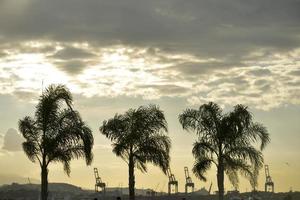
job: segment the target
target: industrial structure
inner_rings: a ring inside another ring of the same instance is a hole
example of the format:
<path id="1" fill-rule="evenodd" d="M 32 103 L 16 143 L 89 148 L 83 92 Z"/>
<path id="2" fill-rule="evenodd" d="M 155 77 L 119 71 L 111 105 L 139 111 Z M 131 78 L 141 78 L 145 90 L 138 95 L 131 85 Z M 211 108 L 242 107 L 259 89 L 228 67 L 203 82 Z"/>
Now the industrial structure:
<path id="1" fill-rule="evenodd" d="M 96 168 L 94 168 L 94 173 L 96 181 L 95 186 L 95 192 L 99 192 L 102 191 L 104 194 L 106 190 L 106 184 L 103 182 L 102 181 L 100 177 L 99 176 L 98 169 Z M 100 188 L 101 190 L 98 189 Z"/>
<path id="2" fill-rule="evenodd" d="M 169 179 L 168 186 L 168 194 L 170 195 L 172 192 L 172 186 L 174 186 L 174 193 L 177 194 L 178 192 L 178 182 L 175 177 L 174 174 L 171 173 L 171 169 L 169 167 L 167 170 L 167 175 Z"/>
<path id="3" fill-rule="evenodd" d="M 273 194 L 274 190 L 274 182 L 273 182 L 269 172 L 269 166 L 267 165 L 265 165 L 265 173 L 266 177 L 265 188 L 265 192 L 272 192 Z"/>
<path id="4" fill-rule="evenodd" d="M 185 177 L 186 178 L 185 191 L 186 195 L 188 192 L 188 188 L 191 188 L 193 193 L 194 191 L 194 183 L 192 181 L 191 177 L 189 175 L 188 167 L 184 167 Z"/>

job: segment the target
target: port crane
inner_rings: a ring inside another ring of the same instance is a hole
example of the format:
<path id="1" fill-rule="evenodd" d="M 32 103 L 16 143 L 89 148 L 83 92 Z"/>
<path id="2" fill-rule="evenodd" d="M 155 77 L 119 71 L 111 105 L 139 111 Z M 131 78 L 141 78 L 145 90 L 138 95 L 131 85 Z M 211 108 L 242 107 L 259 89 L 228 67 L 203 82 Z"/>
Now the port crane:
<path id="1" fill-rule="evenodd" d="M 103 182 L 102 181 L 99 175 L 98 170 L 97 168 L 94 168 L 94 175 L 96 180 L 95 187 L 95 192 L 100 192 L 99 189 L 100 187 L 101 189 L 101 190 L 104 194 L 106 190 L 106 184 Z"/>
<path id="2" fill-rule="evenodd" d="M 185 191 L 186 195 L 188 192 L 188 188 L 191 188 L 193 193 L 194 191 L 194 183 L 192 181 L 191 177 L 189 175 L 188 167 L 184 167 L 185 177 L 186 178 Z"/>
<path id="3" fill-rule="evenodd" d="M 175 177 L 173 173 L 172 175 L 171 169 L 169 167 L 167 170 L 167 175 L 169 179 L 168 186 L 168 193 L 170 196 L 172 187 L 173 185 L 175 189 L 175 192 L 173 193 L 177 194 L 178 192 L 178 182 Z"/>
<path id="4" fill-rule="evenodd" d="M 269 172 L 269 166 L 267 165 L 265 165 L 265 173 L 266 177 L 265 188 L 265 192 L 272 192 L 273 194 L 274 190 L 274 182 L 273 182 Z"/>

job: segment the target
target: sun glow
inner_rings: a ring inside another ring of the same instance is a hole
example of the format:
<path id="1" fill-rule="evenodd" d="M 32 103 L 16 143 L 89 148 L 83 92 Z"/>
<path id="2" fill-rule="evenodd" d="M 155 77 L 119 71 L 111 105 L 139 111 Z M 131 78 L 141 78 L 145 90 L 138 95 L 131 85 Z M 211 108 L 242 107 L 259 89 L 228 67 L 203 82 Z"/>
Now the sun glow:
<path id="1" fill-rule="evenodd" d="M 13 85 L 1 86 L 5 89 L 3 91 L 12 92 L 15 90 L 28 90 L 29 87 L 32 92 L 36 91 L 40 91 L 43 81 L 45 88 L 48 84 L 55 83 L 53 84 L 64 83 L 64 84 L 68 83 L 69 79 L 64 73 L 56 69 L 52 64 L 48 62 L 43 54 L 31 53 L 32 54 L 20 54 L 12 55 L 4 60 L 0 60 L 0 65 L 2 66 L 1 75 L 7 78 L 16 79 Z"/>
<path id="2" fill-rule="evenodd" d="M 298 77 L 293 76 L 289 73 L 297 73 L 298 67 L 298 60 L 293 56 L 299 55 L 299 50 L 281 55 L 269 55 L 267 59 L 254 60 L 244 60 L 245 67 L 233 67 L 220 73 L 216 70 L 201 77 L 201 67 L 205 65 L 219 64 L 224 61 L 214 58 L 203 58 L 188 54 L 173 54 L 165 52 L 157 48 L 142 48 L 118 45 L 102 48 L 86 43 L 73 43 L 67 44 L 56 42 L 30 41 L 20 45 L 25 53 L 20 50 L 8 49 L 0 59 L 0 79 L 5 80 L 1 84 L 1 93 L 10 93 L 16 91 L 23 91 L 27 88 L 33 92 L 40 91 L 42 81 L 45 88 L 50 83 L 67 85 L 73 93 L 80 94 L 88 97 L 97 96 L 107 96 L 111 97 L 122 96 L 140 96 L 146 99 L 155 99 L 166 96 L 194 97 L 193 101 L 206 101 L 218 99 L 226 104 L 232 102 L 246 101 L 251 105 L 257 106 L 261 109 L 268 109 L 279 106 L 286 98 L 290 94 L 297 92 Z M 59 50 L 65 49 L 67 58 L 54 56 Z M 299 101 L 295 95 L 291 95 L 288 101 L 297 103 Z M 260 75 L 261 82 L 251 81 L 249 77 L 255 78 L 256 74 Z M 83 59 L 77 59 L 74 52 L 78 54 L 83 53 Z M 198 77 L 191 73 L 198 67 L 199 72 Z M 234 88 L 224 92 L 223 87 Z M 203 74 L 210 70 L 203 67 Z M 68 52 L 70 46 L 76 50 Z M 254 96 L 261 95 L 260 101 Z M 268 63 L 268 69 L 262 67 Z M 261 93 L 265 89 L 270 92 Z M 189 80 L 188 76 L 195 77 Z M 272 73 L 271 78 L 267 73 Z M 283 65 L 289 67 L 283 69 Z M 292 57 L 294 61 L 290 62 Z"/>

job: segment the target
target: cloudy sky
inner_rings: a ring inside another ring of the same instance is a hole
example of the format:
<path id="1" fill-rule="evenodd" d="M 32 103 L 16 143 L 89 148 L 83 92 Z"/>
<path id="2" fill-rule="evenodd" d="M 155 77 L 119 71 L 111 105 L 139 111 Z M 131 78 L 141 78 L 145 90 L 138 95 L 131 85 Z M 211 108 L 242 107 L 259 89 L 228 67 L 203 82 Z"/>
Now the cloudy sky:
<path id="1" fill-rule="evenodd" d="M 165 112 L 169 125 L 169 134 L 173 142 L 171 167 L 180 183 L 180 190 L 183 191 L 184 179 L 183 166 L 192 167 L 193 161 L 191 150 L 195 135 L 183 132 L 178 122 L 178 114 L 188 107 L 194 108 L 209 101 L 218 102 L 227 112 L 237 103 L 248 105 L 256 120 L 266 125 L 270 133 L 272 141 L 264 153 L 266 162 L 270 167 L 276 191 L 300 190 L 300 150 L 299 146 L 300 132 L 300 0 L 259 0 L 247 1 L 229 0 L 225 1 L 211 0 L 151 0 L 84 0 L 0 0 L 0 180 L 16 180 L 16 177 L 28 177 L 39 180 L 39 166 L 30 162 L 21 150 L 20 145 L 22 138 L 17 130 L 17 121 L 26 115 L 33 115 L 36 102 L 43 88 L 52 83 L 62 83 L 67 85 L 73 93 L 76 108 L 94 131 L 95 143 L 94 151 L 95 159 L 91 167 L 85 167 L 82 161 L 73 161 L 71 177 L 67 177 L 63 172 L 61 165 L 52 165 L 49 176 L 50 182 L 67 182 L 87 188 L 93 188 L 94 181 L 92 171 L 92 167 L 98 167 L 103 180 L 110 186 L 127 186 L 127 165 L 111 152 L 110 142 L 99 134 L 98 128 L 102 121 L 126 110 L 150 103 L 158 104 Z M 150 167 L 148 174 L 137 173 L 137 187 L 148 187 L 166 190 L 167 179 L 156 167 Z M 216 190 L 215 168 L 208 173 L 209 180 L 206 184 L 193 177 L 197 188 L 209 186 L 211 181 Z M 250 190 L 250 183 L 241 179 L 240 191 Z M 263 189 L 264 175 L 263 170 L 259 179 L 259 189 Z M 231 185 L 226 183 L 226 189 L 232 189 Z"/>

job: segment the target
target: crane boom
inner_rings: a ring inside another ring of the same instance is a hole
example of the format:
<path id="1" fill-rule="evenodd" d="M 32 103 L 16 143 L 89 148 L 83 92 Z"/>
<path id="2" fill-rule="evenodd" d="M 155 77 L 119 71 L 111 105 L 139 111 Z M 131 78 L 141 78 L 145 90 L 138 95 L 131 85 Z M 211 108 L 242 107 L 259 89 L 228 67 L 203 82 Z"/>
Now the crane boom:
<path id="1" fill-rule="evenodd" d="M 101 188 L 103 193 L 105 193 L 106 189 L 106 184 L 103 182 L 102 181 L 99 175 L 98 170 L 97 168 L 94 168 L 94 174 L 96 182 L 95 185 L 95 192 L 99 192 L 99 188 Z"/>
<path id="2" fill-rule="evenodd" d="M 265 192 L 274 192 L 274 182 L 272 180 L 271 175 L 270 177 L 269 166 L 267 165 L 265 165 L 265 174 L 266 178 L 265 187 Z"/>
<path id="3" fill-rule="evenodd" d="M 169 196 L 171 193 L 171 189 L 173 185 L 175 188 L 175 193 L 178 193 L 178 182 L 175 177 L 173 173 L 172 175 L 171 169 L 169 167 L 167 170 L 167 175 L 169 180 L 168 185 L 168 192 Z"/>
<path id="4" fill-rule="evenodd" d="M 186 178 L 185 191 L 185 192 L 187 195 L 188 191 L 189 186 L 192 190 L 193 193 L 194 191 L 194 184 L 190 176 L 189 175 L 188 167 L 184 167 L 185 177 Z"/>

